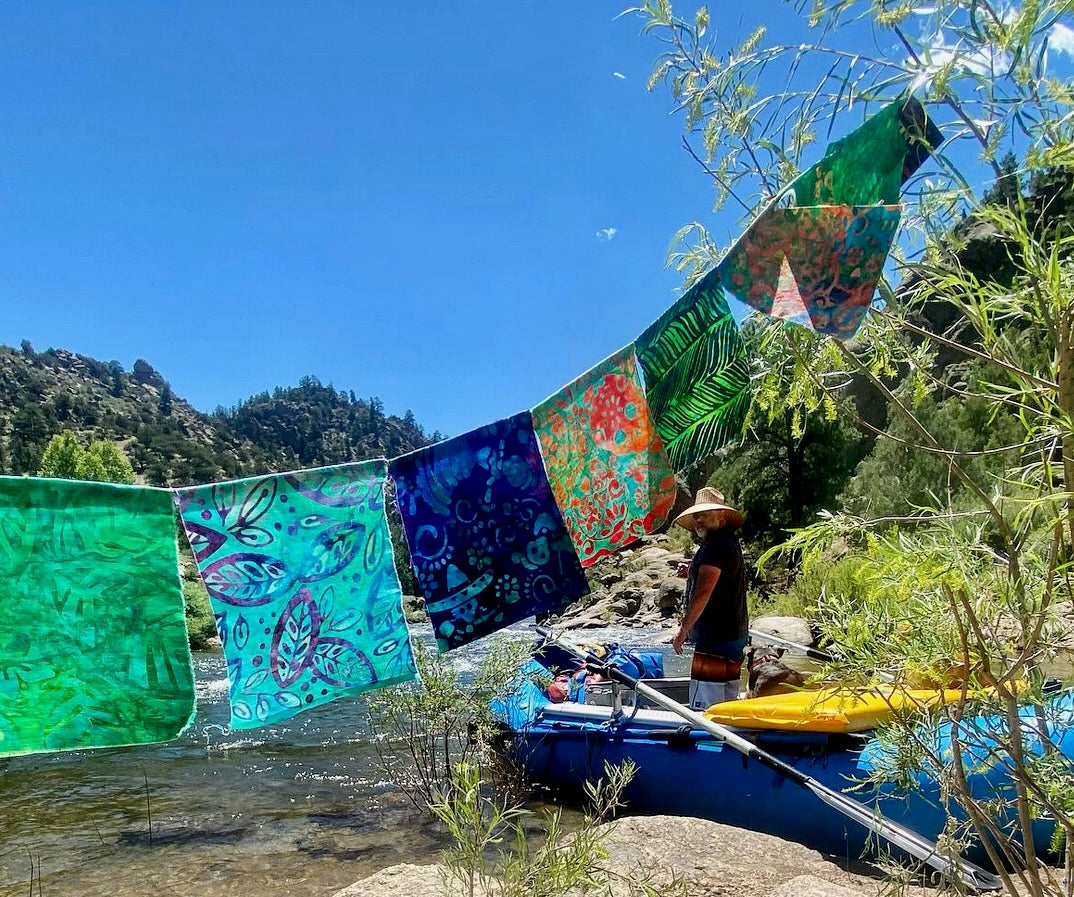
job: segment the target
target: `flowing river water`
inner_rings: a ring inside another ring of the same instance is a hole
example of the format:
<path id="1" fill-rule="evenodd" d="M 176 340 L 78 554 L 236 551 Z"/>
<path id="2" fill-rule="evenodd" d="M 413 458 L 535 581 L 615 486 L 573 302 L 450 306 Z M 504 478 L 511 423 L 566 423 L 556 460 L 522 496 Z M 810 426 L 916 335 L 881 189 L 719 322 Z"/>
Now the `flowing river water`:
<path id="1" fill-rule="evenodd" d="M 304 713 L 283 724 L 252 731 L 230 732 L 225 667 L 221 654 L 195 654 L 198 699 L 196 720 L 179 739 L 163 745 L 24 756 L 0 761 L 0 897 L 218 897 L 323 897 L 379 869 L 399 862 L 430 862 L 447 842 L 441 830 L 378 774 L 362 698 L 340 701 Z M 585 637 L 647 645 L 668 638 L 667 631 L 597 630 Z M 462 669 L 481 660 L 481 642 L 456 654 Z"/>

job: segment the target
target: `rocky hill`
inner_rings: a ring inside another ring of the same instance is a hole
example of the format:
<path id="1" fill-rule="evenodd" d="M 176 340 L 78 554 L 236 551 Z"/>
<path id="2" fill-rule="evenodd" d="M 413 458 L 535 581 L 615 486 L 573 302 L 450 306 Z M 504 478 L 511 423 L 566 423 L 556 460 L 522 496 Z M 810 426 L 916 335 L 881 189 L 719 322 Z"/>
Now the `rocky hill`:
<path id="1" fill-rule="evenodd" d="M 430 443 L 438 434 L 427 435 L 411 414 L 386 415 L 378 399 L 364 400 L 322 384 L 314 377 L 303 378 L 299 385 L 260 394 L 231 409 L 205 414 L 174 394 L 167 380 L 146 361 L 139 358 L 128 372 L 118 361 L 105 362 L 59 348 L 36 353 L 26 340 L 20 349 L 0 346 L 0 473 L 36 474 L 40 456 L 52 435 L 71 429 L 88 440 L 104 438 L 120 442 L 131 461 L 140 482 L 156 485 L 176 485 L 211 481 L 262 472 L 345 462 L 381 455 L 396 455 Z"/>

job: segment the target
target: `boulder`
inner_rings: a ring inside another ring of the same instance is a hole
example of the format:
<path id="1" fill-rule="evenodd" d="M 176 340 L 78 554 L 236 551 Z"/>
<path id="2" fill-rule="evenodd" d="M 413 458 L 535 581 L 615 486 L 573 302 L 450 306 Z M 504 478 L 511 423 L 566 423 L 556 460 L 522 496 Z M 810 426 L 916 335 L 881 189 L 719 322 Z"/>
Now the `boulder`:
<path id="1" fill-rule="evenodd" d="M 759 632 L 767 632 L 789 641 L 808 647 L 813 646 L 813 636 L 809 621 L 804 618 L 787 616 L 764 616 L 750 621 L 750 629 Z"/>
<path id="2" fill-rule="evenodd" d="M 779 885 L 771 892 L 770 897 L 865 897 L 865 892 L 861 889 L 829 881 L 809 874 L 797 876 Z"/>
<path id="3" fill-rule="evenodd" d="M 367 897 L 371 894 L 383 897 L 453 897 L 464 893 L 462 887 L 452 887 L 450 882 L 445 888 L 444 867 L 438 864 L 428 865 L 400 864 L 382 870 L 345 888 L 334 893 L 331 897 Z"/>
<path id="4" fill-rule="evenodd" d="M 613 872 L 612 894 L 624 897 L 630 892 L 621 877 L 637 879 L 646 875 L 658 892 L 677 876 L 685 882 L 689 897 L 862 897 L 876 892 L 879 882 L 859 866 L 857 874 L 850 872 L 816 852 L 798 844 L 767 835 L 699 819 L 662 816 L 626 817 L 606 827 L 607 869 Z M 455 897 L 463 892 L 461 887 L 444 879 L 439 865 L 419 866 L 404 864 L 386 868 L 338 892 L 332 897 L 364 897 L 370 893 L 379 897 Z"/>

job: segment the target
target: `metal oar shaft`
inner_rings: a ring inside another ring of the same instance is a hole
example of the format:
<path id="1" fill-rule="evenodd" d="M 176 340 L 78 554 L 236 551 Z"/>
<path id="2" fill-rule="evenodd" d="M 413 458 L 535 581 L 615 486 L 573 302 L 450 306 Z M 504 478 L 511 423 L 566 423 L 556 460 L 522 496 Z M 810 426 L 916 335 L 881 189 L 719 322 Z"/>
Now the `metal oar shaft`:
<path id="1" fill-rule="evenodd" d="M 750 636 L 756 639 L 764 640 L 803 654 L 813 659 L 823 662 L 829 662 L 833 660 L 833 656 L 824 651 L 796 643 L 774 634 L 762 631 L 749 629 Z"/>
<path id="2" fill-rule="evenodd" d="M 694 726 L 719 738 L 730 747 L 759 762 L 807 789 L 834 809 L 923 862 L 940 871 L 958 876 L 964 884 L 977 890 L 994 890 L 1002 887 L 1002 881 L 997 876 L 961 858 L 953 861 L 941 854 L 937 844 L 901 824 L 886 820 L 868 807 L 840 792 L 834 790 L 806 775 L 796 768 L 765 751 L 733 731 L 684 706 L 612 665 L 603 663 L 600 658 L 576 646 L 559 640 L 547 628 L 538 626 L 537 631 L 543 638 L 568 650 L 591 665 L 598 666 L 611 678 L 633 689 L 657 705 L 678 715 Z"/>

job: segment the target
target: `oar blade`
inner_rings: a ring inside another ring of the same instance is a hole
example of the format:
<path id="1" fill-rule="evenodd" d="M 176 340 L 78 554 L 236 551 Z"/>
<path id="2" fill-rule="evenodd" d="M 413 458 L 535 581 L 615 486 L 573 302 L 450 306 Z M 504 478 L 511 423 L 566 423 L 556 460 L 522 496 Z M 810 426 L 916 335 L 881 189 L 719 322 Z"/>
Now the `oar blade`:
<path id="1" fill-rule="evenodd" d="M 810 780 L 806 785 L 817 797 L 843 814 L 853 819 L 878 836 L 916 859 L 945 874 L 957 876 L 964 885 L 977 891 L 987 891 L 1003 889 L 1002 880 L 996 875 L 973 863 L 959 857 L 952 858 L 939 853 L 938 845 L 899 823 L 887 819 L 869 810 L 867 806 L 845 795 Z"/>

